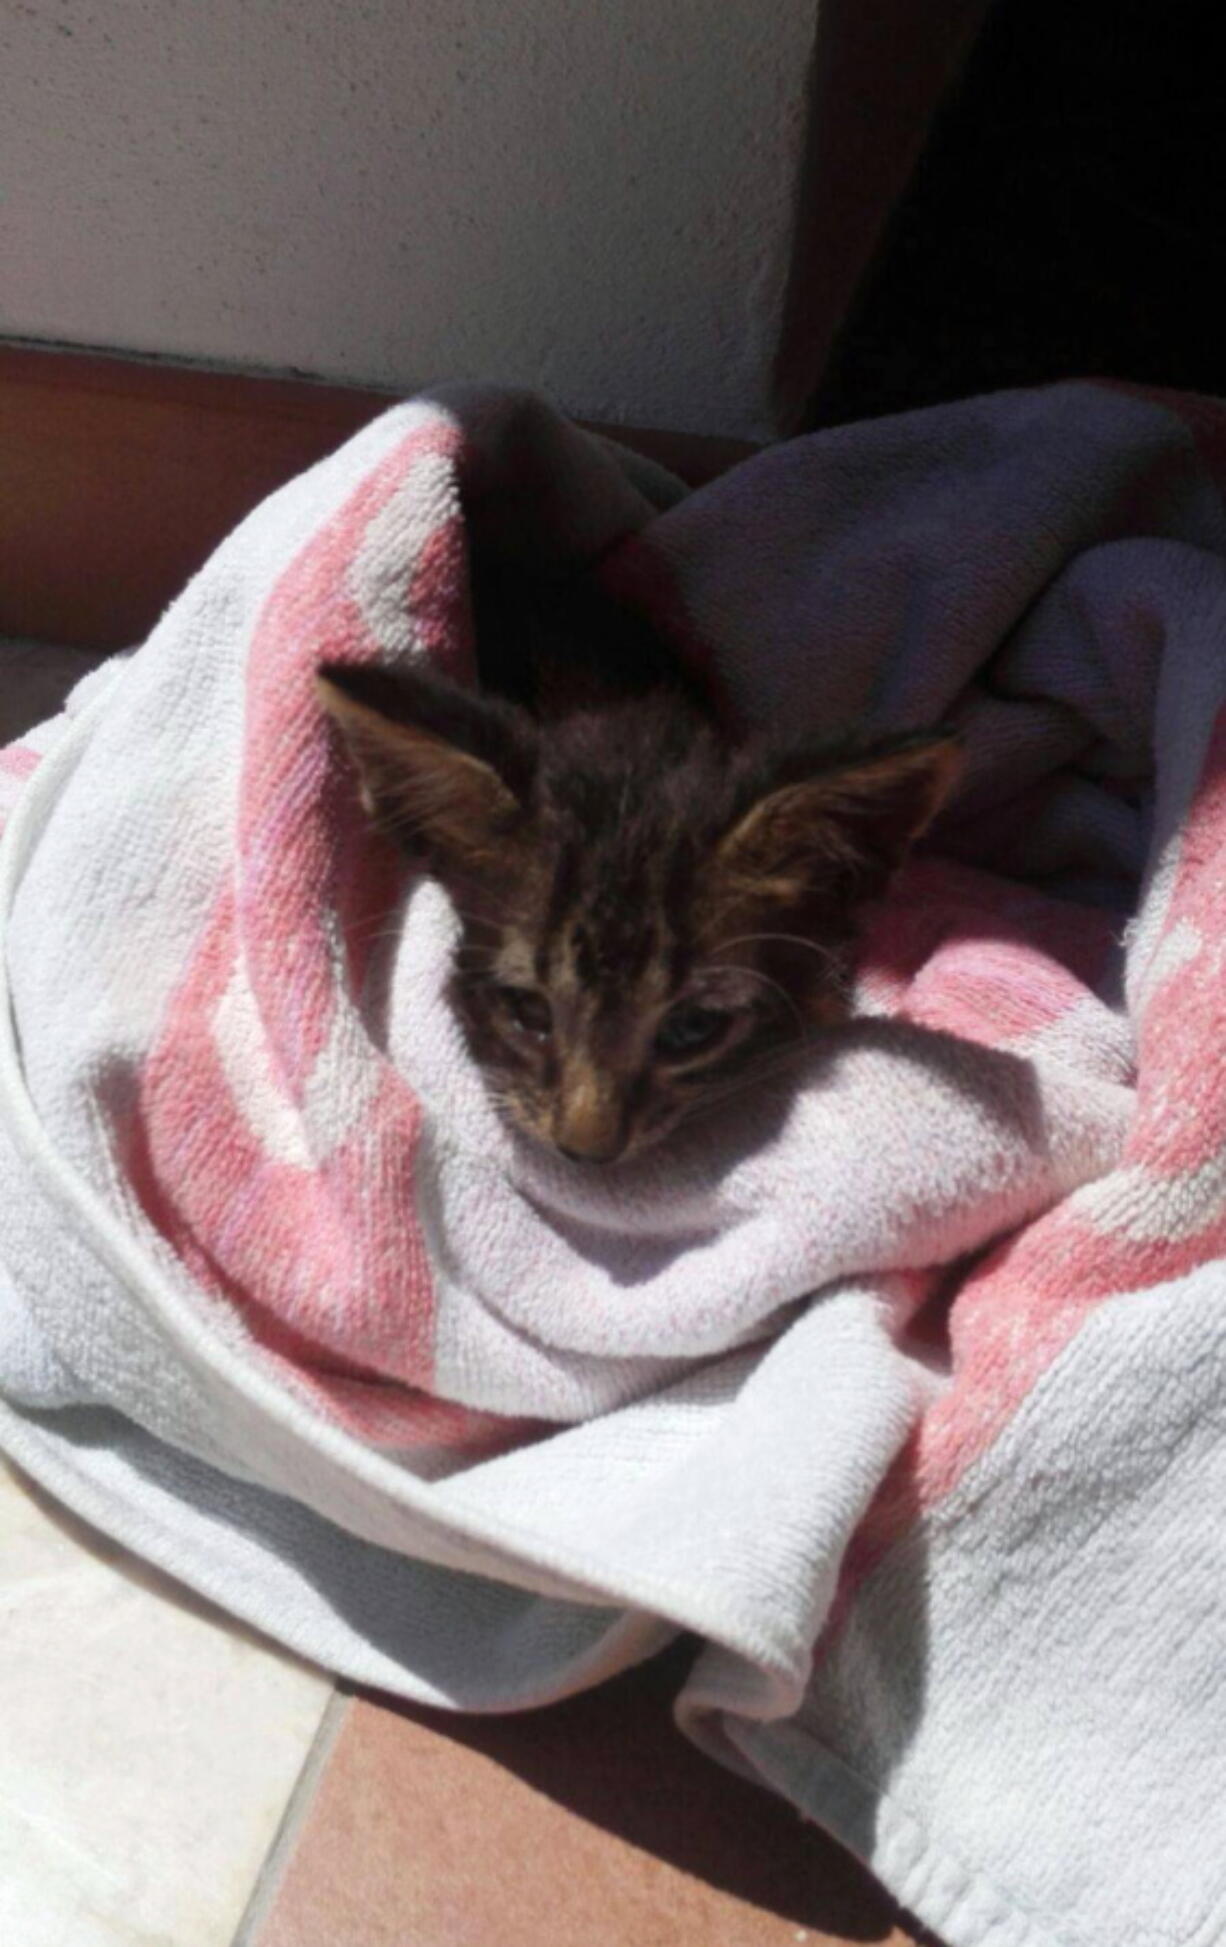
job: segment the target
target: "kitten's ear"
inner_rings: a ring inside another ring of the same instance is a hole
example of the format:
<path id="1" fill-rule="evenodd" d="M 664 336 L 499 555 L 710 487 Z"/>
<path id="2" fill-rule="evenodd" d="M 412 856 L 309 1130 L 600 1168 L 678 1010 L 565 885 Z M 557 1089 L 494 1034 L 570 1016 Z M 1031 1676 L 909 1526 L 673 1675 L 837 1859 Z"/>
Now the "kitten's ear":
<path id="1" fill-rule="evenodd" d="M 716 857 L 727 884 L 744 894 L 792 904 L 833 879 L 859 898 L 876 894 L 938 811 L 957 777 L 960 759 L 958 742 L 950 732 L 884 739 L 840 760 L 826 759 L 804 776 L 802 760 L 794 759 L 766 785 L 720 843 Z"/>
<path id="2" fill-rule="evenodd" d="M 393 676 L 384 671 L 325 665 L 316 674 L 319 701 L 341 731 L 357 769 L 364 807 L 392 837 L 443 868 L 474 870 L 496 864 L 523 809 L 536 759 L 530 725 L 521 713 L 425 671 L 409 671 Z"/>

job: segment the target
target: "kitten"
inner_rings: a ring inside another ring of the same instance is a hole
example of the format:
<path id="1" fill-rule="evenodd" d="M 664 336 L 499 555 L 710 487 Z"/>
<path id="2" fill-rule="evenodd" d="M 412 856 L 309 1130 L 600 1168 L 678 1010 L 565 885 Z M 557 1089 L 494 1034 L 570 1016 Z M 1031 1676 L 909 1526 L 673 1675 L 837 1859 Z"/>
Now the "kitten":
<path id="1" fill-rule="evenodd" d="M 501 1107 L 519 1128 L 576 1161 L 606 1163 L 637 1152 L 846 1014 L 846 966 L 858 905 L 877 893 L 940 806 L 958 767 L 955 740 L 942 731 L 855 744 L 780 749 L 727 735 L 703 691 L 642 625 L 571 587 L 526 602 L 505 580 L 485 581 L 475 599 L 481 690 L 468 691 L 422 665 L 396 674 L 326 665 L 318 674 L 320 700 L 341 729 L 357 769 L 365 808 L 451 895 L 463 929 L 450 989 L 471 1049 Z"/>

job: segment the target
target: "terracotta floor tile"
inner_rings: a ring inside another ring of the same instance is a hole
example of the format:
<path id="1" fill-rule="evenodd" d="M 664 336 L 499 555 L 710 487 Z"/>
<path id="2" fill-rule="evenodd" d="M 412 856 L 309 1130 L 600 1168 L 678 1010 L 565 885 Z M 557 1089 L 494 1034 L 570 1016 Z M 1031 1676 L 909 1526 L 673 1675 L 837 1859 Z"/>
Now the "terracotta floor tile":
<path id="1" fill-rule="evenodd" d="M 530 1716 L 463 1720 L 359 1698 L 350 1706 L 278 1884 L 270 1890 L 243 1947 L 673 1947 L 776 1947 L 776 1943 L 910 1943 L 892 1904 L 847 1855 L 772 1796 L 731 1776 L 692 1749 L 672 1727 L 667 1704 L 680 1679 L 675 1658 L 592 1693 Z"/>

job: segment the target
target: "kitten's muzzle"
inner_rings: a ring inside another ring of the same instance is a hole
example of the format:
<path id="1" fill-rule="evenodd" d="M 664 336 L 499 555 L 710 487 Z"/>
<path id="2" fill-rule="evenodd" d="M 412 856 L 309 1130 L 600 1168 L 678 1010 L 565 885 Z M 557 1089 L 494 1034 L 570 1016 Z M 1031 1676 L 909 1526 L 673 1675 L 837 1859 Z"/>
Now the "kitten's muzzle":
<path id="1" fill-rule="evenodd" d="M 612 1080 L 578 1058 L 567 1065 L 551 1131 L 554 1145 L 562 1155 L 575 1162 L 606 1163 L 614 1161 L 625 1152 L 630 1132 L 625 1096 Z"/>

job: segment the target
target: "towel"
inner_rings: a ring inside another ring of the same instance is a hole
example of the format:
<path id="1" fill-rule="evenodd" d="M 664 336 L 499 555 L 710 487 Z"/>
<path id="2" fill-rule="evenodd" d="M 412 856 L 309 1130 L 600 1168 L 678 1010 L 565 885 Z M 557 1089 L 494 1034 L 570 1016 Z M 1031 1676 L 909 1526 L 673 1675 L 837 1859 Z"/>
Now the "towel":
<path id="1" fill-rule="evenodd" d="M 0 1443 L 68 1505 L 248 1621 L 352 1679 L 464 1709 L 520 1709 L 597 1681 L 689 1630 L 705 1644 L 677 1708 L 691 1735 L 831 1828 L 951 1947 L 1226 1941 L 1226 1601 L 1221 1534 L 1226 1273 L 1226 714 L 1226 411 L 1208 402 L 1080 384 L 971 401 L 781 444 L 696 493 L 525 395 L 459 388 L 398 406 L 249 516 L 132 655 L 91 675 L 63 716 L 0 755 Z M 793 1074 L 609 1171 L 583 1170 L 516 1135 L 491 1107 L 445 998 L 456 923 L 445 895 L 366 829 L 349 765 L 313 694 L 319 662 L 474 668 L 468 570 L 483 558 L 586 570 L 709 669 L 745 724 L 799 735 L 955 722 L 968 753 L 962 787 L 925 847 L 864 921 L 850 1025 L 816 1042 Z"/>

